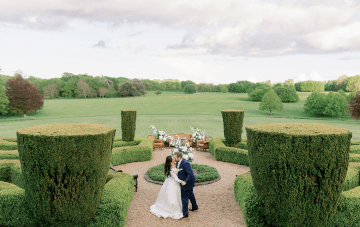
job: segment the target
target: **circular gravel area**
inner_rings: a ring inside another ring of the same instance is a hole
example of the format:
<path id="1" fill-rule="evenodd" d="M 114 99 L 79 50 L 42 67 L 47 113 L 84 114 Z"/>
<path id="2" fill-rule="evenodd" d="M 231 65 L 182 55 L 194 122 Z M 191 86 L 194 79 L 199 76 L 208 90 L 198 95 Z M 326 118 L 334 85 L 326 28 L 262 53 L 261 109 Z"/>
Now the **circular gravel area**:
<path id="1" fill-rule="evenodd" d="M 132 201 L 129 208 L 125 226 L 127 227 L 142 226 L 162 226 L 166 227 L 173 226 L 229 226 L 233 226 L 246 227 L 242 214 L 241 209 L 234 196 L 234 181 L 237 175 L 250 171 L 250 167 L 215 160 L 212 154 L 207 151 L 196 151 L 195 160 L 191 163 L 198 164 L 203 164 L 212 166 L 216 168 L 221 176 L 221 180 L 211 184 L 196 186 L 194 188 L 194 193 L 200 210 L 189 212 L 189 217 L 179 220 L 159 218 L 149 212 L 150 208 L 155 202 L 162 185 L 150 183 L 143 177 L 147 170 L 151 167 L 165 162 L 165 158 L 171 153 L 169 149 L 162 149 L 156 148 L 152 156 L 152 160 L 143 162 L 135 162 L 117 166 L 114 166 L 114 169 L 123 171 L 130 174 L 138 174 L 138 191 L 134 193 Z M 191 208 L 191 204 L 189 201 L 189 208 Z"/>

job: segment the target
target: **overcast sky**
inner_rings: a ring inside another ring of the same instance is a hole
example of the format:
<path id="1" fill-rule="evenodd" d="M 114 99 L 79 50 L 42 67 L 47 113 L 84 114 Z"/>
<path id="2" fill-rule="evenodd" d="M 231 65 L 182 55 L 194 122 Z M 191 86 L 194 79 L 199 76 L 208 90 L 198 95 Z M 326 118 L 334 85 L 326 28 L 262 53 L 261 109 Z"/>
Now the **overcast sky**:
<path id="1" fill-rule="evenodd" d="M 86 73 L 93 76 L 103 75 L 113 77 L 192 80 L 197 83 L 230 83 L 242 80 L 257 82 L 269 80 L 274 83 L 292 79 L 296 82 L 306 80 L 333 80 L 344 74 L 348 76 L 360 75 L 360 0 L 233 0 L 106 0 L 50 0 L 0 0 L 0 62 L 1 74 L 12 75 L 18 70 L 22 70 L 25 75 L 46 78 L 60 77 L 65 72 L 76 74 Z"/>

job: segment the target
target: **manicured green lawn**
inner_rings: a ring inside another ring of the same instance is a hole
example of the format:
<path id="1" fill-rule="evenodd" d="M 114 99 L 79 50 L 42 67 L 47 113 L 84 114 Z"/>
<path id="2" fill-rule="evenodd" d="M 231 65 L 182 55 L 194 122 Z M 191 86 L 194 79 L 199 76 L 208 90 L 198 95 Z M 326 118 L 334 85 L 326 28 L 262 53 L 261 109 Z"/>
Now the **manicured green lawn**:
<path id="1" fill-rule="evenodd" d="M 71 99 L 54 99 L 44 100 L 44 108 L 35 114 L 28 114 L 28 116 L 36 117 L 36 119 L 24 118 L 20 116 L 4 117 L 0 117 L 0 137 L 12 137 L 16 136 L 16 130 L 21 128 L 49 124 L 80 123 L 91 123 L 108 125 L 117 129 L 116 138 L 121 137 L 121 110 L 137 110 L 137 126 L 135 138 L 143 138 L 151 134 L 150 125 L 154 125 L 159 129 L 165 130 L 169 134 L 182 132 L 192 134 L 191 126 L 202 130 L 206 129 L 206 135 L 214 137 L 224 137 L 221 110 L 234 109 L 245 110 L 244 126 L 257 124 L 283 122 L 306 123 L 321 123 L 339 126 L 347 129 L 353 132 L 353 139 L 360 140 L 360 123 L 350 118 L 340 120 L 337 118 L 317 118 L 308 116 L 304 113 L 303 108 L 305 100 L 311 93 L 310 92 L 298 93 L 301 100 L 297 103 L 284 103 L 284 111 L 275 111 L 271 117 L 268 112 L 259 110 L 259 103 L 248 100 L 247 94 L 217 93 L 198 93 L 189 95 L 181 92 L 164 92 L 160 95 L 155 95 L 153 90 L 143 97 L 121 98 Z M 244 128 L 242 137 L 246 138 L 246 132 Z"/>

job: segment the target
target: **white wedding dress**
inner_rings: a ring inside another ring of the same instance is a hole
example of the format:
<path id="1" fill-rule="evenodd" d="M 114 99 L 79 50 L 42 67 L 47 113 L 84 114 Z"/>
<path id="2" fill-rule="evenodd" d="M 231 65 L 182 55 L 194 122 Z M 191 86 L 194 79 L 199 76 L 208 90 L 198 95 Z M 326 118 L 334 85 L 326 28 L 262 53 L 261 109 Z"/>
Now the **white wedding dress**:
<path id="1" fill-rule="evenodd" d="M 172 168 L 170 172 L 170 176 L 166 178 L 163 184 L 159 193 L 155 204 L 150 207 L 150 212 L 156 216 L 160 218 L 161 217 L 165 218 L 169 217 L 175 219 L 181 219 L 183 216 L 182 208 L 181 193 L 181 187 L 180 185 L 181 181 L 177 175 L 179 170 L 176 168 Z"/>

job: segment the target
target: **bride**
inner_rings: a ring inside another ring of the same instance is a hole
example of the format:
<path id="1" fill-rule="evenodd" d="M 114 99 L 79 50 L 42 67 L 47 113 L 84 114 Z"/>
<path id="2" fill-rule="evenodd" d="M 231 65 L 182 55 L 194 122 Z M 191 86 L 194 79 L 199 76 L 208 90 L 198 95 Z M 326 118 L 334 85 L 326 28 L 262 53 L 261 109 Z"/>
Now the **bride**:
<path id="1" fill-rule="evenodd" d="M 150 212 L 160 218 L 161 217 L 165 218 L 170 217 L 174 219 L 181 219 L 183 216 L 181 194 L 181 188 L 180 183 L 182 182 L 177 176 L 179 169 L 176 169 L 175 158 L 171 156 L 167 156 L 166 159 L 164 169 L 167 177 L 162 186 L 158 196 L 155 204 L 150 207 Z"/>

